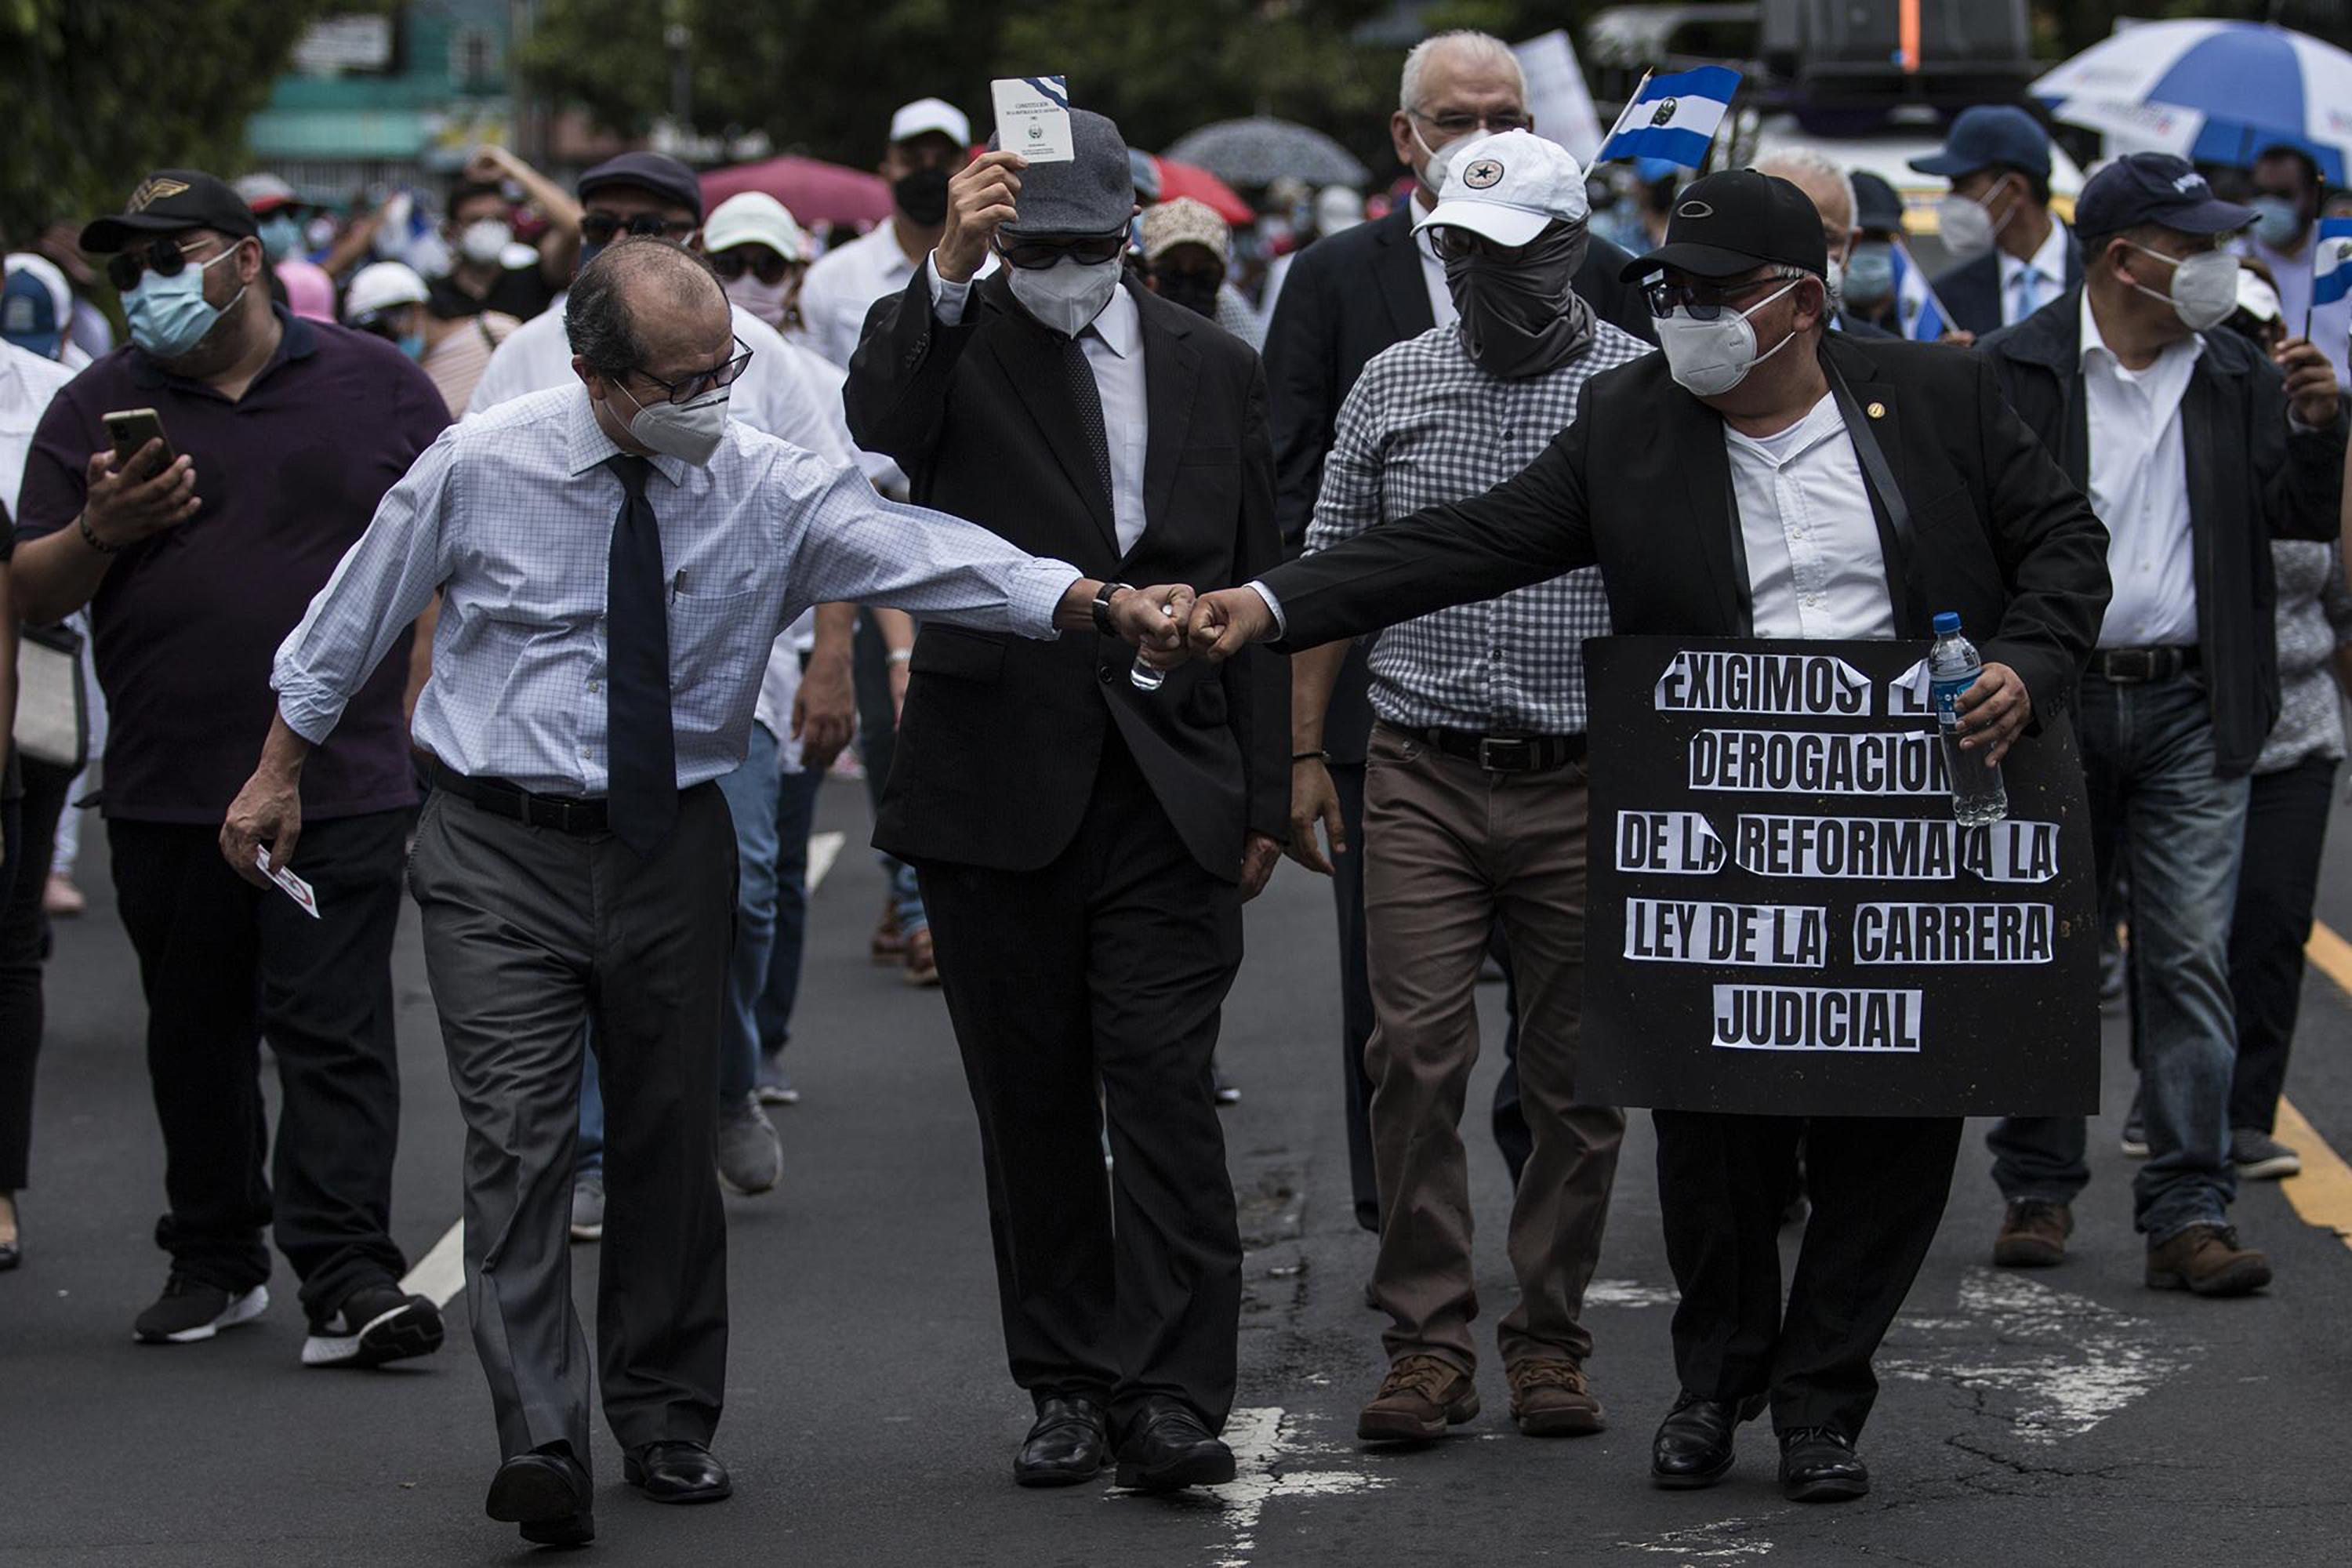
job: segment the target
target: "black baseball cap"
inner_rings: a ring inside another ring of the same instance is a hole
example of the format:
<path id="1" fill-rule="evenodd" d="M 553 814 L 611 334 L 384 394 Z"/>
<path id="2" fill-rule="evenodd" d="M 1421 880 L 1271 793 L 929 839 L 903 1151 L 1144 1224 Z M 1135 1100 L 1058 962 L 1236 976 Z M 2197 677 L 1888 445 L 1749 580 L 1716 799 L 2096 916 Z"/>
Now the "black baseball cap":
<path id="1" fill-rule="evenodd" d="M 121 252 L 139 236 L 202 227 L 240 237 L 257 237 L 257 221 L 244 199 L 226 182 L 207 173 L 182 169 L 162 169 L 150 174 L 134 188 L 122 213 L 96 219 L 85 226 L 79 237 L 79 248 L 93 255 Z"/>
<path id="2" fill-rule="evenodd" d="M 1893 185 L 1882 177 L 1866 170 L 1856 170 L 1849 176 L 1854 197 L 1854 226 L 1866 232 L 1894 234 L 1905 229 L 1903 199 Z"/>
<path id="3" fill-rule="evenodd" d="M 2076 233 L 2100 238 L 2148 223 L 2191 235 L 2231 234 L 2250 225 L 2257 216 L 2252 208 L 2218 198 L 2203 174 L 2185 160 L 2168 153 L 2136 153 L 2114 160 L 2085 184 L 2075 203 Z"/>
<path id="4" fill-rule="evenodd" d="M 1785 265 L 1825 277 L 1827 266 L 1826 243 L 1818 210 L 1801 190 L 1787 180 L 1746 168 L 1708 174 L 1682 188 L 1671 208 L 1664 244 L 1621 268 L 1621 280 L 1631 281 L 1671 267 L 1701 278 L 1727 278 L 1767 265 Z"/>
<path id="5" fill-rule="evenodd" d="M 698 223 L 704 215 L 702 190 L 698 181 L 686 164 L 667 155 L 648 152 L 628 152 L 590 168 L 579 179 L 575 193 L 583 201 L 602 188 L 624 185 L 647 191 L 688 208 Z"/>

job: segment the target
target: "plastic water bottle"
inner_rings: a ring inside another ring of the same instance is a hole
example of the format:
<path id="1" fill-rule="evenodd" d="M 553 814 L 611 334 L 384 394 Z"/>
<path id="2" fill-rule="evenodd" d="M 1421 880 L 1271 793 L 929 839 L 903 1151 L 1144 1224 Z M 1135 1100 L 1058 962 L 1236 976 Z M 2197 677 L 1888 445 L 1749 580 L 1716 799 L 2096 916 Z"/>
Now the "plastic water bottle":
<path id="1" fill-rule="evenodd" d="M 1987 767 L 1983 750 L 1964 751 L 1960 745 L 1957 700 L 1982 674 L 1981 659 L 1976 647 L 1961 633 L 1961 617 L 1955 612 L 1941 612 L 1933 616 L 1935 640 L 1928 657 L 1932 699 L 1938 723 L 1956 820 L 1963 826 L 1982 826 L 2004 820 L 2009 806 L 1999 767 Z"/>
<path id="2" fill-rule="evenodd" d="M 1130 668 L 1130 682 L 1137 689 L 1147 692 L 1156 692 L 1165 683 L 1166 672 L 1150 665 L 1139 649 Z M 1163 615 L 1173 619 L 1174 612 L 1172 605 L 1162 605 Z"/>

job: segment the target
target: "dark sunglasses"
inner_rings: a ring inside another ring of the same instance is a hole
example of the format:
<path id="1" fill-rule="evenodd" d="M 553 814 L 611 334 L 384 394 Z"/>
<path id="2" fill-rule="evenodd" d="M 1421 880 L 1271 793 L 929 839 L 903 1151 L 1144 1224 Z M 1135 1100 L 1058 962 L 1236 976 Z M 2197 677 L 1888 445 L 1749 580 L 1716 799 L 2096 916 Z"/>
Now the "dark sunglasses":
<path id="1" fill-rule="evenodd" d="M 1526 256 L 1529 247 L 1507 247 L 1465 227 L 1448 226 L 1432 228 L 1433 247 L 1441 258 L 1463 260 L 1480 258 L 1506 265 L 1517 263 Z"/>
<path id="2" fill-rule="evenodd" d="M 1643 289 L 1654 317 L 1663 320 L 1672 316 L 1677 308 L 1686 309 L 1691 320 L 1713 321 L 1728 310 L 1738 312 L 1737 301 L 1770 289 L 1784 289 L 1801 279 L 1773 277 L 1754 281 L 1727 286 L 1674 284 L 1662 280 L 1648 285 Z"/>
<path id="3" fill-rule="evenodd" d="M 1491 132 L 1506 132 L 1528 127 L 1532 122 L 1526 116 L 1506 111 L 1478 115 L 1463 113 L 1432 116 L 1417 109 L 1407 112 L 1432 125 L 1449 140 L 1458 139 L 1481 130 Z"/>
<path id="4" fill-rule="evenodd" d="M 1081 262 L 1097 264 L 1114 259 L 1124 254 L 1129 242 L 1129 231 L 1124 228 L 1105 236 L 1066 240 L 1016 240 L 1008 243 L 1001 230 L 994 239 L 996 250 L 1009 265 L 1024 269 L 1041 269 L 1053 267 L 1067 257 Z"/>
<path id="5" fill-rule="evenodd" d="M 761 282 L 772 286 L 782 283 L 791 273 L 794 264 L 768 247 L 746 245 L 710 254 L 707 258 L 712 268 L 724 281 L 739 281 L 748 270 Z"/>
<path id="6" fill-rule="evenodd" d="M 193 259 L 178 243 L 167 238 L 156 238 L 142 250 L 123 250 L 109 258 L 106 268 L 108 279 L 118 292 L 128 292 L 136 288 L 148 269 L 166 278 L 179 275 Z M 208 239 L 191 242 L 200 247 L 215 243 Z"/>
<path id="7" fill-rule="evenodd" d="M 736 337 L 732 345 L 738 352 L 721 365 L 669 382 L 640 367 L 635 373 L 664 389 L 668 402 L 680 405 L 691 403 L 714 391 L 730 386 L 741 376 L 752 356 L 752 352 Z"/>
<path id="8" fill-rule="evenodd" d="M 682 240 L 692 234 L 699 226 L 696 221 L 684 219 L 671 220 L 652 213 L 641 213 L 625 220 L 602 213 L 592 212 L 583 216 L 581 226 L 583 239 L 590 245 L 601 247 L 608 244 L 624 232 L 632 237 L 646 237 Z"/>

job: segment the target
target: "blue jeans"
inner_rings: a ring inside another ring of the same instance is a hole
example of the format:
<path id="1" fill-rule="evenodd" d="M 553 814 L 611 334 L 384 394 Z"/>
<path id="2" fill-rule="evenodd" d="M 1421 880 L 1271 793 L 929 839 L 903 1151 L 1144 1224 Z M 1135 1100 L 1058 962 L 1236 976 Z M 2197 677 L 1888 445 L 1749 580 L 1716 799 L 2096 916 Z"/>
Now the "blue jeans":
<path id="1" fill-rule="evenodd" d="M 802 972 L 809 896 L 807 884 L 808 844 L 824 774 L 805 769 L 781 776 L 775 811 L 777 893 L 774 929 L 763 986 L 754 1007 L 759 1048 L 769 1057 L 780 1053 L 788 1043 Z"/>
<path id="2" fill-rule="evenodd" d="M 752 1091 L 760 1043 L 753 1009 L 765 976 L 777 911 L 776 793 L 779 780 L 778 742 L 762 725 L 753 723 L 745 762 L 717 782 L 734 821 L 738 868 L 735 942 L 730 966 L 728 1005 L 723 1014 L 718 1103 L 738 1105 Z M 602 1173 L 605 1116 L 594 1051 L 584 1050 L 575 1164 L 576 1175 Z"/>
<path id="3" fill-rule="evenodd" d="M 2229 975 L 2229 942 L 2242 855 L 2250 782 L 2216 776 L 2207 690 L 2200 678 L 2191 673 L 2163 682 L 2126 686 L 2087 676 L 2081 686 L 2078 722 L 2100 887 L 2108 886 L 2119 851 L 2128 874 L 2133 1009 L 2139 1045 L 2140 1091 L 2150 1155 L 2135 1180 L 2136 1226 L 2156 1246 L 2197 1224 L 2225 1224 L 2237 1183 L 2229 1156 L 2229 1102 L 2236 1058 L 2235 1020 Z M 2006 1197 L 2072 1202 L 2086 1184 L 2085 1123 L 2082 1118 L 2011 1118 L 1990 1133 L 1994 1177 Z"/>
<path id="4" fill-rule="evenodd" d="M 767 982 L 779 905 L 778 795 L 781 783 L 777 739 L 760 724 L 753 723 L 745 762 L 718 782 L 734 820 L 738 867 L 735 940 L 728 976 L 728 1005 L 723 1014 L 719 1089 L 721 1105 L 738 1105 L 753 1090 L 761 1047 L 756 1008 Z"/>

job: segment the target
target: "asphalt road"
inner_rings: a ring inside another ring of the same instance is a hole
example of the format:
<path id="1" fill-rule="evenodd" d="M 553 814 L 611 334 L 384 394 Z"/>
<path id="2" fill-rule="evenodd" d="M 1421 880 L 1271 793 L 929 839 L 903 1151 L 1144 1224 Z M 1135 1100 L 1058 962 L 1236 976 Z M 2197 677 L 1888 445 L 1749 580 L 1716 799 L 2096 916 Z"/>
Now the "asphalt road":
<path id="1" fill-rule="evenodd" d="M 734 1353 L 719 1447 L 739 1485 L 728 1504 L 663 1510 L 620 1484 L 618 1455 L 600 1434 L 597 1561 L 612 1563 L 1169 1564 L 1171 1568 L 1374 1563 L 2212 1563 L 2337 1564 L 2352 1559 L 2352 1249 L 2297 1217 L 2274 1184 L 2250 1188 L 2237 1217 L 2280 1273 L 2265 1298 L 2219 1304 L 2145 1290 L 2112 1115 L 2100 1123 L 2073 1260 L 2044 1275 L 1997 1274 L 1986 1263 L 1998 1203 L 1972 1134 L 1940 1241 L 1882 1359 L 1886 1388 L 1864 1443 L 1878 1488 L 1859 1504 L 1806 1510 L 1779 1498 L 1767 1435 L 1751 1427 L 1734 1478 L 1711 1492 L 1658 1493 L 1644 1482 L 1648 1435 L 1675 1391 L 1665 1337 L 1672 1287 L 1662 1252 L 1646 1118 L 1635 1117 L 1590 1318 L 1599 1344 L 1591 1372 L 1613 1426 L 1586 1440 L 1536 1442 L 1510 1429 L 1498 1365 L 1481 1371 L 1487 1413 L 1455 1438 L 1422 1453 L 1369 1453 L 1352 1441 L 1353 1413 L 1379 1378 L 1378 1321 L 1360 1299 L 1372 1243 L 1349 1219 L 1335 1042 L 1334 952 L 1324 884 L 1287 865 L 1250 915 L 1250 957 L 1227 1013 L 1224 1061 L 1245 1092 L 1225 1123 L 1249 1247 L 1235 1485 L 1171 1500 L 1013 1489 L 1007 1470 L 1027 1409 L 1003 1370 L 973 1127 L 941 1005 L 864 961 L 881 881 L 865 853 L 862 795 L 829 785 L 820 821 L 852 843 L 817 900 L 793 1070 L 807 1100 L 782 1112 L 787 1176 L 779 1193 L 729 1204 Z M 484 1384 L 456 1304 L 450 1344 L 435 1358 L 371 1373 L 305 1371 L 290 1277 L 264 1321 L 196 1347 L 135 1346 L 129 1327 L 166 1271 L 149 1237 L 160 1203 L 160 1154 L 142 1060 L 140 1002 L 95 835 L 82 879 L 93 909 L 58 931 L 26 1230 L 29 1262 L 0 1285 L 0 1563 L 114 1564 L 496 1563 L 518 1557 L 516 1534 L 479 1513 L 496 1453 Z M 395 1234 L 416 1258 L 457 1217 L 459 1137 L 410 916 L 397 957 L 405 1093 Z M 2315 974 L 2290 1095 L 2337 1148 L 2352 1152 L 2352 1001 Z M 1512 1289 L 1501 1249 L 1504 1172 L 1482 1129 L 1472 1135 L 1483 1297 L 1496 1312 Z M 2339 822 L 2322 916 L 2352 932 L 2352 822 Z M 2119 1025 L 2108 1020 L 2106 1104 L 2119 1110 L 2127 1088 Z M 597 1254 L 576 1255 L 583 1301 Z"/>

